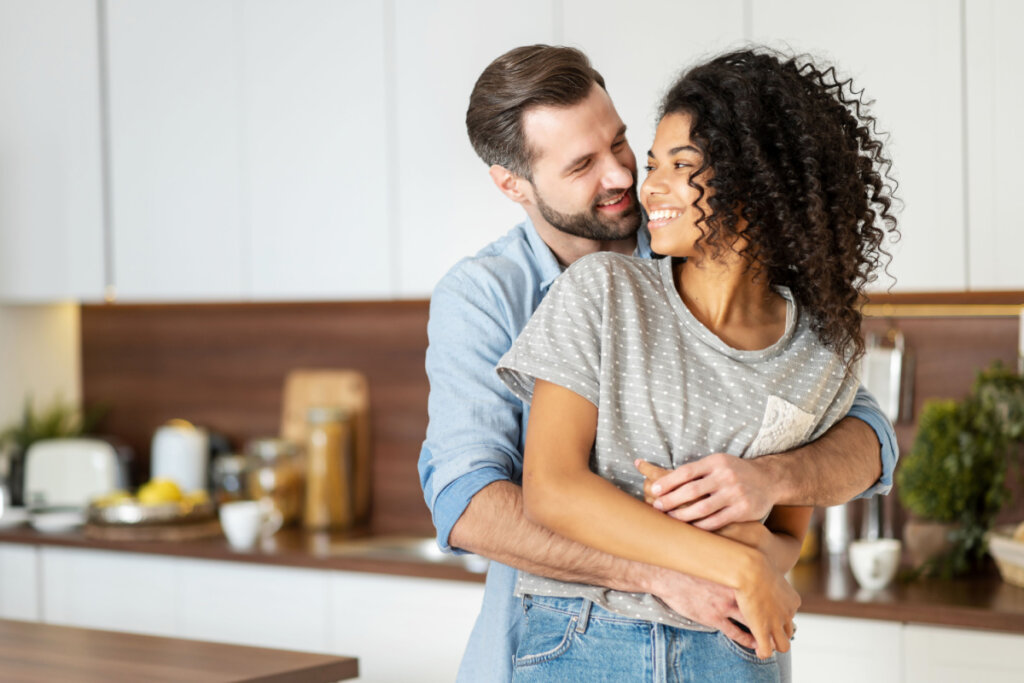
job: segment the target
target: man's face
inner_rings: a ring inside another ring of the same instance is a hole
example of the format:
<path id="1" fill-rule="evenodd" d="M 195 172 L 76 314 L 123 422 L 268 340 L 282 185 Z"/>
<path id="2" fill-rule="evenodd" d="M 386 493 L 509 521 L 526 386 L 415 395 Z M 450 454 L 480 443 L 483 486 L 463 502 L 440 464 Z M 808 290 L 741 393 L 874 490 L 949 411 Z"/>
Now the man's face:
<path id="1" fill-rule="evenodd" d="M 524 136 L 533 153 L 532 174 L 533 200 L 541 216 L 553 227 L 567 234 L 598 241 L 622 240 L 632 238 L 639 227 L 641 218 L 636 191 L 636 160 L 625 136 L 625 127 L 605 90 L 595 83 L 586 99 L 571 107 L 540 107 L 527 111 L 523 119 Z"/>

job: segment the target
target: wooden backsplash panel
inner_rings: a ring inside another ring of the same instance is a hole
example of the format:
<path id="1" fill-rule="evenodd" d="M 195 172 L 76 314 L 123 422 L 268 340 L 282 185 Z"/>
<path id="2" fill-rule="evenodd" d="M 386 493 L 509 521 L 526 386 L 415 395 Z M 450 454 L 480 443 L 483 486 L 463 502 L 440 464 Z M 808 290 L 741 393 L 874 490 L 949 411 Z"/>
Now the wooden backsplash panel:
<path id="1" fill-rule="evenodd" d="M 86 405 L 108 404 L 111 409 L 100 430 L 123 439 L 134 449 L 138 459 L 132 473 L 137 483 L 148 477 L 150 441 L 155 428 L 170 418 L 183 418 L 225 434 L 238 450 L 249 438 L 278 434 L 285 375 L 294 368 L 356 368 L 369 379 L 374 460 L 374 530 L 381 532 L 432 533 L 432 524 L 419 487 L 416 464 L 427 421 L 426 406 L 428 385 L 423 366 L 428 312 L 427 301 L 338 303 L 171 305 L 102 305 L 82 307 L 82 350 L 83 396 Z"/>
<path id="2" fill-rule="evenodd" d="M 224 433 L 238 449 L 250 438 L 278 433 L 284 377 L 293 368 L 354 368 L 366 373 L 370 383 L 374 461 L 373 528 L 379 532 L 432 534 L 432 525 L 420 491 L 416 464 L 427 421 L 428 383 L 423 369 L 428 301 L 354 303 L 82 306 L 83 393 L 86 404 L 109 403 L 111 410 L 101 429 L 127 441 L 140 457 L 134 475 L 140 481 L 148 475 L 149 445 L 154 429 L 168 419 L 182 417 Z M 963 397 L 977 372 L 996 358 L 1013 364 L 1017 354 L 1018 318 L 1008 317 L 904 317 L 867 319 L 864 330 L 882 333 L 892 325 L 904 332 L 913 370 L 913 410 L 903 415 L 895 428 L 903 453 L 911 447 L 922 402 L 929 397 Z M 1024 520 L 1024 497 L 1019 492 L 1007 517 Z M 897 524 L 901 515 L 893 495 L 885 502 Z M 991 303 L 971 298 L 957 303 Z M 882 303 L 935 303 L 897 300 Z M 1006 298 L 1021 302 L 1020 292 Z"/>

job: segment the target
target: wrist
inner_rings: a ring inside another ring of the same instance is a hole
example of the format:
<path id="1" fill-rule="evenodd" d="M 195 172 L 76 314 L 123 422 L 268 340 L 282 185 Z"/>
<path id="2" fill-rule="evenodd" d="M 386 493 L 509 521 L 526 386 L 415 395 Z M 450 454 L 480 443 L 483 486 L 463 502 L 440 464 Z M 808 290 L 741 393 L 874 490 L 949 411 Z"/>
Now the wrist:
<path id="1" fill-rule="evenodd" d="M 743 547 L 736 562 L 731 576 L 727 577 L 729 586 L 739 593 L 747 593 L 749 589 L 762 581 L 770 564 L 767 557 L 761 551 L 748 547 Z"/>
<path id="2" fill-rule="evenodd" d="M 763 489 L 771 503 L 772 507 L 779 505 L 796 505 L 797 496 L 793 484 L 789 463 L 786 458 L 791 456 L 779 454 L 772 454 L 755 458 L 752 462 L 761 472 L 763 479 L 771 484 Z"/>

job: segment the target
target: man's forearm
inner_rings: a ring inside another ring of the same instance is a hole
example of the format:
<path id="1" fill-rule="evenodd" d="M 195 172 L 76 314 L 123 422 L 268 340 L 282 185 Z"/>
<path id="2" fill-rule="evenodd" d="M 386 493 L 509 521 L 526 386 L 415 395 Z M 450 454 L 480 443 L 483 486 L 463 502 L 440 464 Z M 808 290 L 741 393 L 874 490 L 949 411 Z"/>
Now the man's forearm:
<path id="1" fill-rule="evenodd" d="M 775 483 L 776 505 L 832 506 L 847 502 L 863 492 L 876 482 L 881 474 L 880 445 L 874 430 L 859 418 L 846 417 L 817 440 L 787 453 L 763 456 L 753 461 L 765 470 L 770 481 Z"/>
<path id="2" fill-rule="evenodd" d="M 449 540 L 451 546 L 470 551 L 519 569 L 558 580 L 592 584 L 629 592 L 650 592 L 653 568 L 601 552 L 562 537 L 526 519 L 523 513 L 522 487 L 507 481 L 497 481 L 483 488 L 475 495 L 466 510 L 452 529 Z"/>

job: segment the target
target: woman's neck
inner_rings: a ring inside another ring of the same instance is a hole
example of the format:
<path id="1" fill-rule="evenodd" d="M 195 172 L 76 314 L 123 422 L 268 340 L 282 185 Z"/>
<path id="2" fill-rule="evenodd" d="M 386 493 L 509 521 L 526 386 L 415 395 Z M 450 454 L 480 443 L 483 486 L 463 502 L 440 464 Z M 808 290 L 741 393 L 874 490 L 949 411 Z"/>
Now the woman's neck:
<path id="1" fill-rule="evenodd" d="M 744 259 L 733 252 L 729 252 L 714 260 L 705 258 L 701 263 L 690 260 L 675 263 L 673 269 L 676 288 L 686 306 L 700 322 L 731 347 L 746 350 L 756 350 L 771 346 L 784 334 L 786 323 L 786 301 L 770 287 L 764 278 L 756 278 Z"/>

